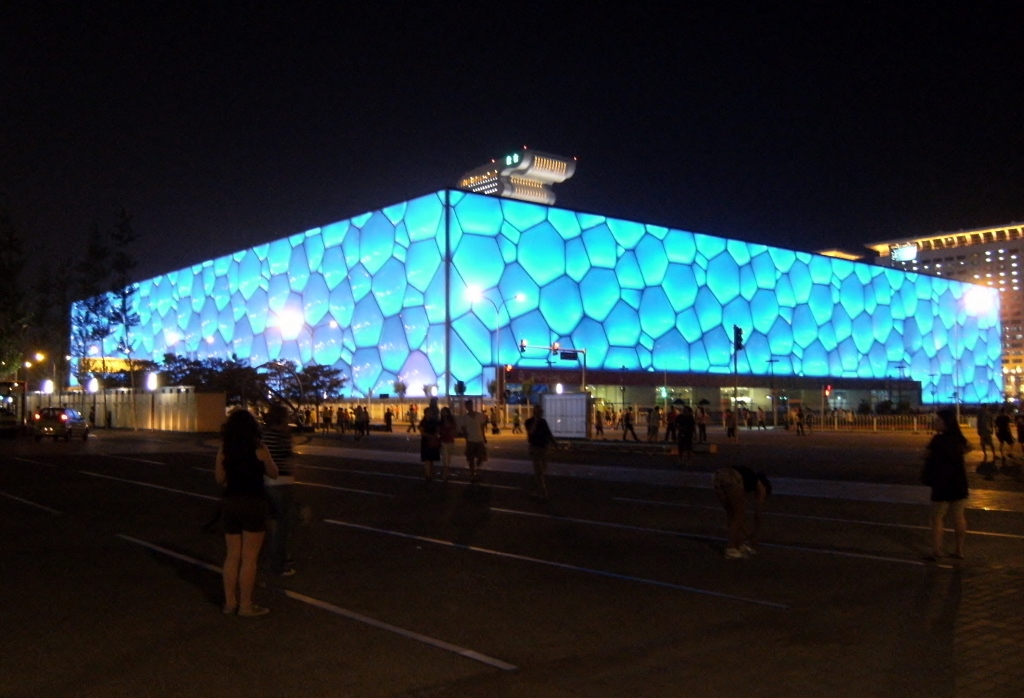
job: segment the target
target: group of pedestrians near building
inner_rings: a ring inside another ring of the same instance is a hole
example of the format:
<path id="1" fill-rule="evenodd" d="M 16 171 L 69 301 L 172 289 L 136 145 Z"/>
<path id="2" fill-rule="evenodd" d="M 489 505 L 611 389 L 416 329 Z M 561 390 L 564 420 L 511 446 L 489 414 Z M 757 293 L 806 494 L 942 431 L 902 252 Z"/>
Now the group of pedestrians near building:
<path id="1" fill-rule="evenodd" d="M 260 552 L 269 531 L 268 559 L 271 573 L 283 576 L 295 574 L 289 549 L 290 527 L 295 519 L 294 476 L 291 468 L 292 440 L 285 407 L 273 404 L 265 415 L 263 429 L 249 410 L 235 410 L 226 421 L 215 463 L 215 480 L 224 487 L 219 510 L 227 548 L 223 565 L 224 613 L 248 618 L 268 614 L 269 610 L 253 603 Z M 935 432 L 926 449 L 920 480 L 931 490 L 929 549 L 925 561 L 935 561 L 945 556 L 963 560 L 967 526 L 965 511 L 969 490 L 964 455 L 971 449 L 952 410 L 940 410 L 935 416 Z M 421 436 L 420 453 L 425 481 L 432 481 L 436 462 L 441 464 L 441 479 L 448 481 L 457 438 L 465 439 L 464 454 L 472 483 L 478 482 L 480 468 L 487 460 L 487 415 L 477 411 L 472 400 L 465 401 L 463 414 L 456 416 L 448 406 L 441 408 L 433 398 L 416 426 Z M 725 466 L 715 471 L 711 486 L 727 518 L 726 559 L 744 559 L 754 554 L 765 502 L 773 488 L 766 474 L 743 466 Z M 548 499 L 546 476 L 550 449 L 557 443 L 539 405 L 524 424 L 534 474 L 531 497 Z M 994 420 L 985 408 L 979 415 L 978 430 L 985 459 L 989 449 L 997 455 L 991 437 L 994 431 L 1000 443 L 1000 458 L 1012 457 L 1013 438 L 1008 410 L 1002 409 Z M 694 440 L 701 439 L 700 419 L 691 407 L 683 406 L 673 420 L 680 458 L 692 458 Z M 953 528 L 953 551 L 945 549 L 945 525 L 948 518 Z M 748 525 L 747 508 L 753 507 L 753 522 Z M 627 425 L 628 408 L 623 414 L 623 426 Z M 1015 426 L 1024 431 L 1024 425 L 1017 419 Z M 1024 434 L 1018 430 L 1017 442 Z"/>

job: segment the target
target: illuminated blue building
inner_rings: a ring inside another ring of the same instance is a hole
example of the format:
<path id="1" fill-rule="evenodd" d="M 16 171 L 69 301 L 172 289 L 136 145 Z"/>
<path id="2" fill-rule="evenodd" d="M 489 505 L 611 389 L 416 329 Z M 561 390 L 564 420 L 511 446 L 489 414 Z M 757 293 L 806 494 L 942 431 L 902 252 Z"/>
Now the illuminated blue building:
<path id="1" fill-rule="evenodd" d="M 468 394 L 485 394 L 496 364 L 541 371 L 550 367 L 550 352 L 520 352 L 518 344 L 586 349 L 587 371 L 626 373 L 671 372 L 678 383 L 689 376 L 721 376 L 721 385 L 732 385 L 734 325 L 742 330 L 745 345 L 736 358 L 740 378 L 812 378 L 823 381 L 906 379 L 919 382 L 922 402 L 950 402 L 958 388 L 963 403 L 1002 401 L 999 297 L 996 290 L 938 277 L 457 190 L 443 190 L 140 282 L 135 302 L 142 323 L 133 330 L 134 357 L 161 361 L 165 353 L 203 357 L 236 355 L 256 365 L 278 359 L 335 366 L 349 378 L 353 396 L 393 393 L 393 381 L 401 379 L 414 397 L 435 384 L 440 395 L 453 393 L 456 380 L 465 382 Z M 108 356 L 117 356 L 115 335 L 101 349 Z"/>

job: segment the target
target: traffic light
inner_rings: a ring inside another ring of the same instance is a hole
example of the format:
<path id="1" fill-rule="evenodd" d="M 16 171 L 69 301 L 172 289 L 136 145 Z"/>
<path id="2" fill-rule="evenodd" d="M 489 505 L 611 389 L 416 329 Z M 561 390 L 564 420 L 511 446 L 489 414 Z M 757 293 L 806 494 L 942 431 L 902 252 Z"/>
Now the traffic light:
<path id="1" fill-rule="evenodd" d="M 506 373 L 510 373 L 513 369 L 513 366 L 510 364 L 506 364 L 504 368 Z"/>
<path id="2" fill-rule="evenodd" d="M 519 350 L 521 354 L 525 353 L 527 346 L 527 341 L 524 339 L 522 339 L 519 344 Z"/>
<path id="3" fill-rule="evenodd" d="M 552 354 L 556 354 L 560 351 L 560 346 L 559 342 L 554 342 L 551 347 L 551 352 Z"/>
<path id="4" fill-rule="evenodd" d="M 829 397 L 831 394 L 832 390 L 832 386 L 830 385 L 826 385 L 824 389 L 824 393 L 825 397 Z"/>
<path id="5" fill-rule="evenodd" d="M 733 330 L 734 340 L 734 348 L 737 352 L 743 349 L 743 331 L 738 325 L 734 325 Z"/>

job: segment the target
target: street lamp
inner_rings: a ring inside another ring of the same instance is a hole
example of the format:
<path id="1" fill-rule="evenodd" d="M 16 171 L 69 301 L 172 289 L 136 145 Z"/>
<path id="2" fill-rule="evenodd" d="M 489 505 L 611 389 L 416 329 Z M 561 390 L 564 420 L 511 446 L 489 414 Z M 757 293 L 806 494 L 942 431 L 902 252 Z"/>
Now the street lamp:
<path id="1" fill-rule="evenodd" d="M 472 286 L 466 289 L 466 296 L 470 301 L 471 305 L 478 300 L 483 300 L 489 303 L 495 311 L 495 327 L 494 340 L 492 347 L 491 358 L 495 368 L 496 397 L 500 398 L 503 394 L 503 388 L 504 376 L 502 368 L 503 364 L 500 359 L 500 338 L 501 326 L 500 313 L 510 301 L 522 301 L 526 299 L 525 293 L 517 293 L 511 298 L 503 300 L 500 304 L 495 304 L 493 300 L 487 297 L 479 287 Z M 512 319 L 509 312 L 509 321 Z"/>
<path id="2" fill-rule="evenodd" d="M 773 357 L 766 361 L 768 362 L 770 369 L 770 393 L 773 418 L 773 426 L 778 427 L 778 413 L 776 407 L 774 381 L 774 364 L 781 360 L 777 358 Z"/>
<path id="3" fill-rule="evenodd" d="M 158 374 L 154 372 L 147 373 L 146 388 L 150 392 L 151 398 L 149 425 L 149 429 L 155 429 L 155 397 L 158 386 Z"/>

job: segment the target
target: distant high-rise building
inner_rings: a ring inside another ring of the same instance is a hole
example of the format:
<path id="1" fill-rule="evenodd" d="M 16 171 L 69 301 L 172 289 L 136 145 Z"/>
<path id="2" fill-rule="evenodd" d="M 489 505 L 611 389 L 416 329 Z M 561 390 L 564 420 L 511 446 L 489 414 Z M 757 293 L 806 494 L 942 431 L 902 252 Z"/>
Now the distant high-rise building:
<path id="1" fill-rule="evenodd" d="M 936 233 L 931 235 L 885 241 L 866 245 L 878 254 L 877 263 L 889 267 L 988 286 L 1000 290 L 1003 357 L 1002 362 L 1007 396 L 1020 396 L 1024 382 L 1024 296 L 1022 290 L 1024 271 L 1024 224 L 1014 223 L 1009 225 L 964 231 Z M 963 308 L 960 312 L 971 312 L 972 308 Z"/>
<path id="2" fill-rule="evenodd" d="M 527 201 L 553 206 L 556 198 L 549 185 L 563 182 L 574 175 L 576 159 L 525 149 L 510 154 L 501 159 L 471 170 L 462 176 L 457 184 L 458 188 L 476 193 Z"/>

